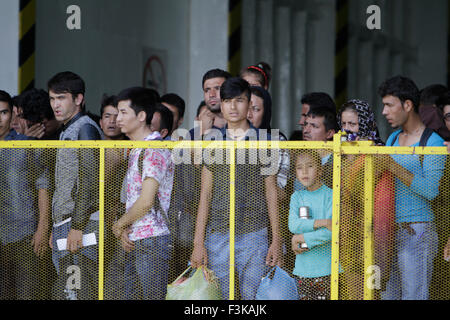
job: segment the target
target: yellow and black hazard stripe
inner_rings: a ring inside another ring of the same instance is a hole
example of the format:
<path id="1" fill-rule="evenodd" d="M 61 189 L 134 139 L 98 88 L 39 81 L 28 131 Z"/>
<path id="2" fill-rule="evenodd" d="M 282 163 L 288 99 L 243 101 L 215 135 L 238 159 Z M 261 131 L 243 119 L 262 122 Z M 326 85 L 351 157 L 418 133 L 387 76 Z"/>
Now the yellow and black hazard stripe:
<path id="1" fill-rule="evenodd" d="M 35 83 L 35 33 L 36 11 L 36 0 L 20 0 L 19 23 L 19 61 L 18 84 L 18 89 L 19 93 L 25 91 L 34 87 Z"/>
<path id="2" fill-rule="evenodd" d="M 233 76 L 237 76 L 239 74 L 241 66 L 241 58 L 242 18 L 242 0 L 229 0 L 228 27 L 228 70 Z"/>
<path id="3" fill-rule="evenodd" d="M 349 32 L 349 0 L 337 0 L 336 5 L 336 33 L 335 56 L 335 101 L 338 108 L 347 101 L 348 69 L 348 54 Z"/>

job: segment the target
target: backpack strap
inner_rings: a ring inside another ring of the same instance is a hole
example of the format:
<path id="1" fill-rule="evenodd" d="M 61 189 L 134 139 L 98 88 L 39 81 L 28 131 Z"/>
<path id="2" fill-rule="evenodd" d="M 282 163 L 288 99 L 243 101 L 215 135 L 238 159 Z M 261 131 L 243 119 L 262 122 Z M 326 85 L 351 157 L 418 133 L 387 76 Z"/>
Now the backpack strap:
<path id="1" fill-rule="evenodd" d="M 434 131 L 431 129 L 427 127 L 426 127 L 421 137 L 419 144 L 420 147 L 426 147 L 428 141 Z M 423 166 L 424 156 L 422 153 L 419 157 L 421 164 Z"/>
<path id="2" fill-rule="evenodd" d="M 427 127 L 426 127 L 423 133 L 419 142 L 419 146 L 422 147 L 426 147 L 428 141 L 434 131 L 431 129 Z M 392 140 L 390 146 L 393 146 L 396 140 L 397 140 L 400 133 L 400 132 L 396 134 Z M 424 155 L 419 155 L 419 158 L 422 165 L 423 163 Z"/>
<path id="3" fill-rule="evenodd" d="M 419 146 L 424 147 L 426 146 L 429 139 L 434 132 L 433 130 L 427 127 L 426 127 L 421 137 L 419 144 Z"/>
<path id="4" fill-rule="evenodd" d="M 391 141 L 390 147 L 391 146 L 393 146 L 395 142 L 398 138 L 401 132 L 400 130 L 393 138 Z"/>

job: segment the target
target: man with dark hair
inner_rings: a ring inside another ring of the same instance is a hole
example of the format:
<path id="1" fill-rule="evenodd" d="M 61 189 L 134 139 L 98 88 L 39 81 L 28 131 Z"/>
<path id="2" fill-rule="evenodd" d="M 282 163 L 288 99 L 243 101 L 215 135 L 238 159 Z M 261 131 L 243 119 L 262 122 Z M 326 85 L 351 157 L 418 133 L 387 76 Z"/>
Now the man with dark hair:
<path id="1" fill-rule="evenodd" d="M 173 114 L 171 110 L 161 103 L 156 105 L 155 109 L 151 123 L 150 128 L 152 132 L 158 131 L 160 134 L 163 140 L 171 140 L 170 133 L 172 132 L 173 118 Z"/>
<path id="2" fill-rule="evenodd" d="M 163 300 L 166 295 L 172 244 L 170 226 L 167 214 L 169 207 L 173 183 L 173 176 L 174 170 L 170 151 L 166 149 L 144 149 L 138 148 L 132 150 L 129 157 L 129 163 L 126 177 L 127 189 L 126 212 L 114 224 L 112 229 L 115 236 L 120 240 L 125 253 L 125 299 Z M 156 115 L 155 107 L 157 102 L 142 88 L 132 88 L 122 91 L 118 96 L 118 103 L 119 115 L 117 120 L 120 128 L 131 140 L 141 141 L 162 140 L 159 131 L 152 132 L 150 128 L 152 118 Z"/>
<path id="3" fill-rule="evenodd" d="M 122 140 L 126 139 L 125 135 L 121 131 L 117 124 L 118 109 L 117 108 L 116 95 L 109 96 L 105 94 L 102 99 L 100 113 L 100 117 L 101 117 L 99 122 L 100 126 L 103 131 L 106 140 Z"/>
<path id="4" fill-rule="evenodd" d="M 247 150 L 245 163 L 236 165 L 235 197 L 236 201 L 236 225 L 235 229 L 236 267 L 237 273 L 240 280 L 240 297 L 245 300 L 254 299 L 261 278 L 266 273 L 266 265 L 274 266 L 281 264 L 281 238 L 278 211 L 276 187 L 276 170 L 264 176 L 261 170 L 264 166 L 258 159 L 257 164 L 250 164 L 249 155 Z M 209 265 L 218 277 L 221 285 L 222 299 L 227 299 L 229 291 L 229 212 L 229 167 L 224 157 L 221 162 L 205 163 L 202 169 L 201 180 L 201 191 L 194 240 L 194 247 L 191 259 L 192 266 L 196 267 Z M 249 84 L 241 78 L 230 78 L 223 83 L 220 90 L 221 106 L 221 111 L 228 124 L 220 131 L 225 140 L 245 140 L 252 137 L 260 138 L 260 131 L 252 126 L 247 120 L 247 116 L 250 103 L 250 91 Z M 214 150 L 220 156 L 221 150 Z M 271 237 L 267 234 L 271 229 Z M 269 237 L 272 242 L 269 246 Z"/>
<path id="5" fill-rule="evenodd" d="M 172 130 L 167 134 L 170 136 L 174 130 L 175 130 L 182 125 L 184 117 L 185 109 L 185 102 L 181 97 L 174 93 L 170 93 L 163 95 L 161 98 L 161 103 L 169 109 L 173 114 L 173 121 Z"/>
<path id="6" fill-rule="evenodd" d="M 223 70 L 219 69 L 212 69 L 205 73 L 202 80 L 202 87 L 204 95 L 204 100 L 208 108 L 215 116 L 214 124 L 213 125 L 217 128 L 222 128 L 226 123 L 221 113 L 220 106 L 221 101 L 220 96 L 220 88 L 224 81 L 231 77 L 229 73 Z"/>
<path id="7" fill-rule="evenodd" d="M 0 300 L 33 300 L 39 298 L 40 281 L 39 272 L 39 257 L 43 256 L 48 247 L 49 228 L 50 222 L 48 189 L 49 185 L 48 172 L 40 160 L 40 151 L 35 149 L 7 149 L 0 150 L 0 282 Z M 10 127 L 12 112 L 12 100 L 9 94 L 0 90 L 0 140 L 27 140 L 34 139 L 17 133 Z"/>
<path id="8" fill-rule="evenodd" d="M 306 141 L 332 141 L 334 134 L 338 131 L 338 127 L 336 119 L 336 114 L 327 107 L 314 107 L 316 108 L 311 108 L 306 117 L 304 125 L 303 134 L 303 139 Z"/>
<path id="9" fill-rule="evenodd" d="M 298 124 L 304 128 L 307 115 L 311 109 L 315 108 L 320 107 L 326 108 L 335 114 L 336 114 L 336 107 L 335 103 L 331 97 L 327 93 L 319 92 L 314 92 L 310 93 L 304 94 L 301 100 L 302 107 L 302 111 L 300 119 Z"/>
<path id="10" fill-rule="evenodd" d="M 394 260 L 391 273 L 385 289 L 382 293 L 382 298 L 387 300 L 404 299 L 427 300 L 429 296 L 429 288 L 433 266 L 433 260 L 437 254 L 438 242 L 431 202 L 439 194 L 439 182 L 442 176 L 446 156 L 432 155 L 419 156 L 415 155 L 391 155 L 383 158 L 376 164 L 381 173 L 385 170 L 389 171 L 395 176 L 396 208 L 395 220 L 397 225 L 395 239 L 395 247 Z M 420 91 L 411 79 L 401 76 L 397 76 L 387 80 L 380 85 L 378 91 L 383 103 L 383 114 L 393 128 L 400 128 L 389 136 L 385 146 L 406 146 L 410 147 L 427 146 L 443 146 L 443 140 L 438 134 L 426 128 L 419 115 Z"/>
<path id="11" fill-rule="evenodd" d="M 61 126 L 61 122 L 57 121 L 51 107 L 48 93 L 45 90 L 31 89 L 21 94 L 18 106 L 20 110 L 20 117 L 26 120 L 27 124 L 24 134 L 33 137 L 43 140 L 57 140 L 59 132 Z"/>
<path id="12" fill-rule="evenodd" d="M 437 105 L 439 100 L 441 96 L 445 94 L 448 90 L 446 86 L 439 84 L 435 84 L 426 87 L 420 91 L 420 101 L 419 114 L 423 122 L 428 128 L 432 129 L 437 133 L 445 140 L 450 140 L 450 131 L 442 120 L 443 118 L 442 110 Z"/>
<path id="13" fill-rule="evenodd" d="M 57 299 L 96 299 L 96 294 L 98 274 L 97 269 L 97 245 L 83 246 L 83 236 L 98 233 L 98 176 L 98 151 L 87 149 L 62 148 L 57 150 L 55 168 L 55 188 L 52 206 L 53 210 L 52 215 L 53 227 L 52 236 L 53 258 L 58 274 L 57 284 L 55 294 Z M 59 140 L 98 140 L 103 139 L 103 133 L 94 121 L 81 110 L 84 103 L 85 85 L 80 76 L 71 72 L 62 72 L 57 74 L 48 81 L 48 88 L 50 101 L 56 120 L 63 122 Z M 73 266 L 77 266 L 81 273 L 81 287 L 68 287 L 67 280 L 71 273 Z"/>

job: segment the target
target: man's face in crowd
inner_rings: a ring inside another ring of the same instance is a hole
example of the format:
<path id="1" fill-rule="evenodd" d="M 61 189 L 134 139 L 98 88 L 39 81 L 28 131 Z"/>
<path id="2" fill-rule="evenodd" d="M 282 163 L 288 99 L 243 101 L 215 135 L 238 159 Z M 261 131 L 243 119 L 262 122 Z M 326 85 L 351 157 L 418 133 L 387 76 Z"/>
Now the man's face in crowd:
<path id="1" fill-rule="evenodd" d="M 301 115 L 300 119 L 298 123 L 303 129 L 305 126 L 306 119 L 308 112 L 309 114 L 310 109 L 310 105 L 308 104 L 302 104 L 302 108 Z"/>
<path id="2" fill-rule="evenodd" d="M 220 90 L 221 86 L 225 80 L 225 78 L 220 77 L 218 78 L 212 78 L 205 81 L 203 85 L 204 96 L 204 100 L 207 106 L 212 112 L 216 113 L 220 112 Z"/>
<path id="3" fill-rule="evenodd" d="M 444 121 L 448 130 L 450 130 L 450 105 L 446 105 L 443 109 Z"/>
<path id="4" fill-rule="evenodd" d="M 122 133 L 128 135 L 133 133 L 141 127 L 141 122 L 135 112 L 130 106 L 132 102 L 129 100 L 123 100 L 118 103 L 118 111 L 119 113 L 117 119 L 117 123 Z M 145 112 L 141 111 L 143 112 L 145 116 Z"/>
<path id="5" fill-rule="evenodd" d="M 383 97 L 382 101 L 383 103 L 383 115 L 391 126 L 391 127 L 396 128 L 400 127 L 406 122 L 408 117 L 408 113 L 405 109 L 405 104 L 401 102 L 400 98 L 390 95 Z"/>
<path id="6" fill-rule="evenodd" d="M 81 109 L 81 104 L 83 100 L 83 94 L 78 94 L 74 99 L 71 93 L 65 92 L 67 93 L 56 93 L 51 90 L 49 91 L 50 103 L 52 108 L 55 115 L 56 120 L 61 121 L 65 124 L 71 120 Z"/>
<path id="7" fill-rule="evenodd" d="M 121 131 L 117 124 L 118 110 L 116 107 L 109 105 L 104 108 L 102 116 L 99 122 L 100 126 L 104 133 L 107 138 L 113 139 L 118 137 L 121 135 Z"/>
<path id="8" fill-rule="evenodd" d="M 303 139 L 306 141 L 328 141 L 335 134 L 334 130 L 327 130 L 325 126 L 324 121 L 325 120 L 323 116 L 307 116 L 306 118 L 305 125 L 303 129 Z"/>
<path id="9" fill-rule="evenodd" d="M 9 106 L 6 102 L 0 101 L 0 140 L 3 140 L 8 134 L 10 130 L 10 124 L 12 115 Z"/>
<path id="10" fill-rule="evenodd" d="M 244 120 L 247 121 L 247 117 L 250 103 L 246 94 L 242 92 L 242 94 L 231 99 L 225 99 L 221 101 L 221 110 L 223 116 L 227 122 L 234 123 L 240 122 Z"/>

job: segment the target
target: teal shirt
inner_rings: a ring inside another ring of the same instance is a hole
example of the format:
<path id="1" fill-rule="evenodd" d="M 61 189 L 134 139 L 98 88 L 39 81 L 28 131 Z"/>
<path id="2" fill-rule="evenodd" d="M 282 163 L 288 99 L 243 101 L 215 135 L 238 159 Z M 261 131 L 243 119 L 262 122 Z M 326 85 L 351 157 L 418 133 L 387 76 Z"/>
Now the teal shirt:
<path id="1" fill-rule="evenodd" d="M 293 274 L 305 278 L 313 278 L 331 275 L 331 231 L 325 228 L 314 229 L 314 221 L 317 219 L 332 219 L 332 190 L 324 185 L 315 191 L 302 190 L 296 191 L 291 196 L 289 216 L 289 229 L 292 234 L 303 234 L 309 250 L 301 254 L 296 255 L 296 259 Z M 310 219 L 300 219 L 299 214 L 299 208 L 302 206 L 309 207 Z"/>
<path id="2" fill-rule="evenodd" d="M 424 155 L 422 162 L 418 154 L 409 155 L 396 155 L 394 154 L 390 156 L 399 164 L 405 168 L 414 175 L 411 186 L 407 186 L 397 178 L 395 179 L 396 195 L 396 222 L 400 223 L 405 222 L 426 222 L 433 221 L 434 217 L 431 205 L 431 201 L 436 198 L 439 193 L 440 180 L 444 172 L 446 155 Z M 432 146 L 443 147 L 444 140 L 434 132 L 428 140 L 426 146 Z M 398 136 L 402 130 L 397 130 L 387 140 L 385 145 L 399 147 Z M 420 147 L 418 142 L 410 147 Z M 396 136 L 397 138 L 393 141 Z"/>

